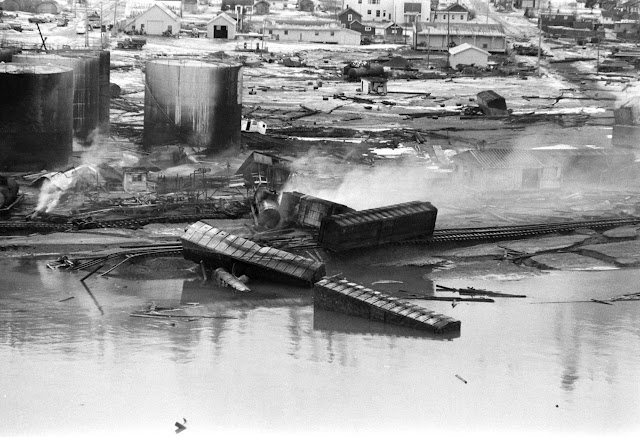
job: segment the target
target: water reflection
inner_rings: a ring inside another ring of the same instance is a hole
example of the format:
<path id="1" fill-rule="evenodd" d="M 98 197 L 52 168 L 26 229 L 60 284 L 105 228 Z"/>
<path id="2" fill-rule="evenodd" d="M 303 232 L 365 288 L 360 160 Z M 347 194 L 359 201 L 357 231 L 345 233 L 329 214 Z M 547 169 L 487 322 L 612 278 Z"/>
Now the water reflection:
<path id="1" fill-rule="evenodd" d="M 250 285 L 256 291 L 245 296 L 200 280 L 133 281 L 120 278 L 91 277 L 86 283 L 104 311 L 102 315 L 78 279 L 83 275 L 49 270 L 40 261 L 0 260 L 0 326 L 0 368 L 3 378 L 0 412 L 4 432 L 10 435 L 64 433 L 80 429 L 155 435 L 173 433 L 175 419 L 188 416 L 190 434 L 240 429 L 301 432 L 312 428 L 329 432 L 339 426 L 342 432 L 433 429 L 435 423 L 449 430 L 525 429 L 539 431 L 569 430 L 595 433 L 640 427 L 640 376 L 636 370 L 640 355 L 640 302 L 623 302 L 611 306 L 589 303 L 532 305 L 531 302 L 601 298 L 636 291 L 640 270 L 595 273 L 559 273 L 513 282 L 485 281 L 481 284 L 460 280 L 442 284 L 450 286 L 473 286 L 532 296 L 525 300 L 505 299 L 486 304 L 430 302 L 424 306 L 462 321 L 462 336 L 445 337 L 325 311 L 314 311 L 311 290 L 256 282 Z M 227 318 L 166 320 L 130 317 L 132 311 L 147 308 L 153 302 L 162 307 L 186 307 L 183 312 Z M 408 269 L 398 272 L 361 269 L 358 280 L 368 284 L 378 279 L 397 279 L 417 288 L 424 269 Z"/>

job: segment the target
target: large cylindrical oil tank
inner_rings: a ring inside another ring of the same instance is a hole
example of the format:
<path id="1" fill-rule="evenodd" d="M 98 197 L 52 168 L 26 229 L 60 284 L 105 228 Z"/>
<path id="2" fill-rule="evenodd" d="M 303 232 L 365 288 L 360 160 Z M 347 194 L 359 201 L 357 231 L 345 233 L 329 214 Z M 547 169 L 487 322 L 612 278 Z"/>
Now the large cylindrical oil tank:
<path id="1" fill-rule="evenodd" d="M 99 84 L 99 57 L 82 55 L 68 55 L 63 56 L 51 54 L 18 54 L 13 57 L 13 63 L 21 63 L 42 65 L 49 64 L 73 68 L 74 77 L 73 125 L 76 138 L 82 142 L 91 142 L 91 135 L 98 126 L 100 89 Z"/>
<path id="2" fill-rule="evenodd" d="M 89 56 L 98 57 L 99 61 L 99 91 L 98 124 L 101 134 L 108 136 L 110 132 L 110 101 L 111 97 L 110 92 L 110 51 L 106 50 L 84 50 L 73 49 L 71 50 L 63 50 L 52 52 L 61 56 Z"/>
<path id="3" fill-rule="evenodd" d="M 193 146 L 206 148 L 210 154 L 240 145 L 242 82 L 242 68 L 240 64 L 220 62 L 206 62 L 189 60 L 166 59 L 147 61 L 146 66 L 146 78 L 144 128 L 143 139 L 145 148 L 179 142 Z"/>
<path id="4" fill-rule="evenodd" d="M 49 65 L 0 64 L 0 170 L 25 171 L 52 169 L 59 165 L 65 165 L 72 150 L 73 134 L 73 110 L 74 74 L 71 68 Z"/>

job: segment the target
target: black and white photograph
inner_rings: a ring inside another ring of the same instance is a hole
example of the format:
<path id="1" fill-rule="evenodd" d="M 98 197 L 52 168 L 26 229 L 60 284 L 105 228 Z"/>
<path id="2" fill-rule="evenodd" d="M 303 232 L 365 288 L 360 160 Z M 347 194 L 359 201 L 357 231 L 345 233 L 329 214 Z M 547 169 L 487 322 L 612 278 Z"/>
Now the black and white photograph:
<path id="1" fill-rule="evenodd" d="M 536 436 L 636 436 L 640 427 L 640 0 L 0 0 L 0 436 L 355 436 L 359 435 Z"/>

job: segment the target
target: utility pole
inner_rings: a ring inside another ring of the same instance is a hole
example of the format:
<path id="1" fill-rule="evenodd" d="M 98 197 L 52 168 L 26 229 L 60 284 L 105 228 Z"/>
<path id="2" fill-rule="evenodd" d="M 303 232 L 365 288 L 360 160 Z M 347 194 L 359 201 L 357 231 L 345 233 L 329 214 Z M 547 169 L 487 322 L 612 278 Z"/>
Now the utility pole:
<path id="1" fill-rule="evenodd" d="M 114 5 L 114 14 L 113 33 L 114 38 L 117 34 L 117 12 L 118 0 L 115 0 Z"/>
<path id="2" fill-rule="evenodd" d="M 538 0 L 538 9 L 539 31 L 538 48 L 537 65 L 537 75 L 539 78 L 540 74 L 540 68 L 541 52 L 542 30 L 542 26 L 541 5 L 541 0 Z"/>

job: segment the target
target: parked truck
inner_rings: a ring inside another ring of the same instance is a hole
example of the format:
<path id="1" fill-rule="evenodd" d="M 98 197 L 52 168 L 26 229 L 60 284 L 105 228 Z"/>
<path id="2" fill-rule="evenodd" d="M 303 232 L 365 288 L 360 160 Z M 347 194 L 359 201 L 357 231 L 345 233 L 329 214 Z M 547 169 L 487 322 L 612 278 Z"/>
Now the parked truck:
<path id="1" fill-rule="evenodd" d="M 124 49 L 136 49 L 141 50 L 146 43 L 146 39 L 144 38 L 132 37 L 128 36 L 130 37 L 125 37 L 117 41 L 117 48 Z"/>

